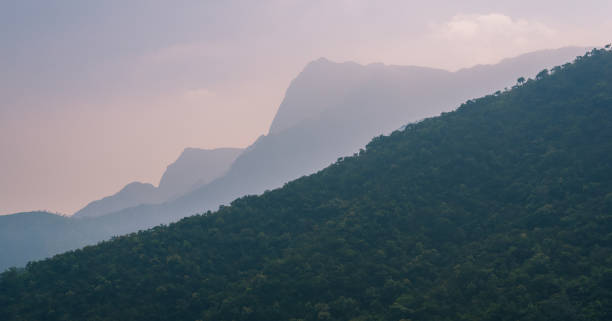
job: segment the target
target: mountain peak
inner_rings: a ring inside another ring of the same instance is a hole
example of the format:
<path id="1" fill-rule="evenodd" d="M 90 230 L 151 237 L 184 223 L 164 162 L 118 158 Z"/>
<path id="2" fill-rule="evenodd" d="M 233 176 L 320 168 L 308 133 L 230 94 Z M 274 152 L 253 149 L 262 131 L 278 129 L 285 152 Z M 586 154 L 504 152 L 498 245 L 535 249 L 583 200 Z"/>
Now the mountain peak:
<path id="1" fill-rule="evenodd" d="M 128 193 L 140 191 L 145 190 L 150 190 L 155 189 L 155 186 L 149 183 L 145 183 L 136 181 L 128 184 L 121 189 L 119 193 Z"/>
<path id="2" fill-rule="evenodd" d="M 74 217 L 91 217 L 100 216 L 142 204 L 159 204 L 185 193 L 197 187 L 208 183 L 224 174 L 242 150 L 238 148 L 221 148 L 208 150 L 188 147 L 184 149 L 175 162 L 169 165 L 160 180 L 159 188 L 149 183 L 133 182 L 128 184 L 115 194 L 92 202 L 74 214 Z"/>
<path id="3" fill-rule="evenodd" d="M 431 92 L 433 87 L 442 79 L 447 82 L 436 85 L 439 87 L 447 85 L 452 86 L 451 90 L 462 90 L 467 93 L 466 88 L 470 88 L 470 95 L 463 95 L 464 99 L 472 98 L 474 94 L 481 95 L 512 85 L 518 77 L 534 75 L 545 67 L 550 67 L 567 62 L 584 52 L 584 48 L 574 47 L 566 47 L 557 49 L 542 50 L 506 59 L 495 65 L 480 65 L 463 69 L 453 73 L 445 70 L 427 67 L 386 65 L 380 62 L 363 65 L 353 62 L 338 63 L 322 57 L 308 63 L 299 75 L 293 80 L 288 88 L 269 129 L 269 134 L 276 134 L 306 121 L 319 118 L 324 113 L 350 103 L 354 105 L 362 104 L 371 99 L 370 104 L 386 104 L 385 94 L 403 86 L 404 101 L 408 104 L 410 96 L 423 96 L 422 90 Z M 362 101 L 347 101 L 349 96 L 362 96 Z M 453 93 L 431 93 L 443 97 L 456 95 Z M 367 94 L 373 91 L 380 93 L 380 98 Z M 447 108 L 457 103 L 449 98 Z M 404 105 L 405 110 L 418 106 Z M 425 112 L 421 116 L 434 116 Z M 456 82 L 452 85 L 448 80 Z M 479 91 L 477 86 L 482 86 Z"/>
<path id="4" fill-rule="evenodd" d="M 270 127 L 269 133 L 278 133 L 284 130 L 292 127 L 304 120 L 316 117 L 331 106 L 338 104 L 344 95 L 360 81 L 364 74 L 363 66 L 353 62 L 337 63 L 324 58 L 320 58 L 307 64 L 300 74 L 292 81 Z"/>

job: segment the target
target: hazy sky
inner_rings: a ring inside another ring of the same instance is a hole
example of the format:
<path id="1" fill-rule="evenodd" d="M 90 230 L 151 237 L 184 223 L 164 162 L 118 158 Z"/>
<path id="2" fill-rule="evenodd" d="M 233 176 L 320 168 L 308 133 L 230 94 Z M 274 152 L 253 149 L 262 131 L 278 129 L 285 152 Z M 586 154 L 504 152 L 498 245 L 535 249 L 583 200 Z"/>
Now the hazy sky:
<path id="1" fill-rule="evenodd" d="M 603 45 L 612 40 L 612 2 L 608 0 L 594 1 L 474 1 L 386 1 L 344 0 L 200 1 L 106 0 L 102 1 L 0 0 L 0 213 L 42 209 L 71 214 L 92 200 L 112 194 L 128 182 L 136 180 L 157 184 L 166 166 L 177 158 L 184 147 L 245 147 L 267 131 L 289 83 L 309 61 L 323 56 L 336 61 L 434 66 L 453 70 L 481 63 L 494 63 L 504 58 L 539 49 L 576 45 Z"/>

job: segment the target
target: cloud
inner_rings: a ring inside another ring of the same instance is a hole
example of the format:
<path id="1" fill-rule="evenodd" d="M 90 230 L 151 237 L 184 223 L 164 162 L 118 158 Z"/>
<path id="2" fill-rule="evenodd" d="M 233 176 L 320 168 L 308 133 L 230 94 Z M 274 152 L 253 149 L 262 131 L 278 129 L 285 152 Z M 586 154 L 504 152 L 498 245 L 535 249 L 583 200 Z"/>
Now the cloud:
<path id="1" fill-rule="evenodd" d="M 195 88 L 197 89 L 192 89 L 186 90 L 183 94 L 183 96 L 186 100 L 191 101 L 197 101 L 209 99 L 215 97 L 215 93 L 212 91 L 206 88 Z"/>
<path id="2" fill-rule="evenodd" d="M 514 55 L 533 50 L 549 47 L 559 47 L 559 31 L 543 22 L 512 17 L 501 13 L 490 13 L 488 14 L 458 14 L 451 17 L 448 21 L 441 23 L 431 23 L 429 40 L 452 50 L 454 57 L 468 61 L 479 61 L 483 63 L 494 63 L 501 57 Z"/>
<path id="3" fill-rule="evenodd" d="M 491 13 L 489 14 L 470 14 L 472 15 L 459 14 L 454 16 L 448 21 L 440 25 L 434 25 L 435 32 L 438 36 L 463 41 L 477 40 L 478 41 L 509 41 L 514 44 L 523 44 L 530 40 L 542 37 L 551 38 L 557 35 L 557 31 L 541 22 L 522 19 L 514 19 L 509 16 L 498 13 Z"/>

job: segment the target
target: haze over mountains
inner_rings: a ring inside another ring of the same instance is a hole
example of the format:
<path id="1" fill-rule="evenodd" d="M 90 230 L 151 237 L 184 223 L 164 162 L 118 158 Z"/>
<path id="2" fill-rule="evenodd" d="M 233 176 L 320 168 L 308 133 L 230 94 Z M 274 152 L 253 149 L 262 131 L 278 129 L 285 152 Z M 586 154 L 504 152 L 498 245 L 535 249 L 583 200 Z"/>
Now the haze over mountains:
<path id="1" fill-rule="evenodd" d="M 215 148 L 224 147 L 247 147 L 268 130 L 290 81 L 311 61 L 323 57 L 336 62 L 353 61 L 364 65 L 377 62 L 402 66 L 422 66 L 452 70 L 483 64 L 496 64 L 504 58 L 544 49 L 572 45 L 584 47 L 606 43 L 612 28 L 612 1 L 592 0 L 589 5 L 559 4 L 551 0 L 494 2 L 482 0 L 471 0 L 470 4 L 445 0 L 417 4 L 398 0 L 362 0 L 340 1 L 306 0 L 245 3 L 239 0 L 217 2 L 186 0 L 180 5 L 159 0 L 148 1 L 146 6 L 112 0 L 100 2 L 45 1 L 34 4 L 27 1 L 0 1 L 0 24 L 5 35 L 0 52 L 0 151 L 0 215 L 44 209 L 57 213 L 72 214 L 90 202 L 115 193 L 131 181 L 148 182 L 156 186 L 165 167 L 174 161 L 185 147 Z"/>
<path id="2" fill-rule="evenodd" d="M 612 316 L 612 53 L 608 47 L 590 52 L 561 67 L 545 70 L 509 90 L 466 101 L 457 110 L 407 125 L 389 135 L 375 137 L 359 153 L 341 159 L 317 173 L 289 182 L 279 189 L 234 200 L 231 205 L 166 226 L 160 226 L 28 265 L 24 270 L 12 269 L 0 276 L 0 320 L 446 320 L 537 321 L 610 320 Z"/>
<path id="3" fill-rule="evenodd" d="M 233 148 L 222 148 L 211 150 L 207 150 L 192 148 L 186 148 L 175 162 L 169 165 L 161 178 L 158 188 L 149 183 L 131 182 L 117 193 L 111 196 L 92 202 L 74 214 L 73 217 L 92 217 L 99 216 L 142 204 L 158 204 L 172 199 L 200 186 L 204 185 L 221 176 L 227 171 L 232 163 L 243 149 Z"/>
<path id="4" fill-rule="evenodd" d="M 363 66 L 353 63 L 335 63 L 322 58 L 310 63 L 290 85 L 267 135 L 261 137 L 237 157 L 225 174 L 198 188 L 161 204 L 143 204 L 138 197 L 127 197 L 127 201 L 121 200 L 119 207 L 141 204 L 97 217 L 61 220 L 70 227 L 57 232 L 63 234 L 53 235 L 53 230 L 23 246 L 10 233 L 0 244 L 0 251 L 8 252 L 21 251 L 22 257 L 1 256 L 0 269 L 15 265 L 23 265 L 26 261 L 47 256 L 119 235 L 174 221 L 186 216 L 214 209 L 243 195 L 260 193 L 268 189 L 276 188 L 291 180 L 316 171 L 330 164 L 340 157 L 355 153 L 372 137 L 392 131 L 405 124 L 451 110 L 465 100 L 493 92 L 513 85 L 519 76 L 533 76 L 544 68 L 562 64 L 583 53 L 584 48 L 564 48 L 542 51 L 505 60 L 496 65 L 482 66 L 451 72 L 432 68 L 389 66 L 374 64 Z M 27 231 L 26 219 L 21 226 L 18 219 L 29 214 L 19 214 L 9 218 L 0 217 L 0 222 L 10 219 L 16 222 L 12 226 L 15 231 Z M 130 193 L 129 189 L 106 200 L 111 204 Z M 133 185 L 144 190 L 144 196 L 154 190 L 152 186 Z M 93 213 L 108 212 L 110 206 Z M 42 256 L 40 248 L 50 248 Z M 72 238 L 72 242 L 57 241 Z"/>
<path id="5" fill-rule="evenodd" d="M 537 52 L 511 59 L 507 59 L 496 65 L 482 66 L 451 72 L 437 69 L 407 66 L 386 66 L 382 64 L 361 65 L 354 63 L 335 63 L 323 58 L 309 63 L 291 84 L 272 124 L 268 135 L 262 136 L 239 156 L 225 175 L 205 186 L 160 207 L 126 210 L 118 215 L 137 215 L 141 211 L 151 211 L 162 217 L 170 215 L 174 219 L 205 210 L 211 210 L 242 195 L 260 193 L 267 189 L 276 188 L 289 181 L 327 166 L 340 157 L 355 153 L 372 137 L 393 131 L 407 122 L 418 120 L 450 110 L 465 100 L 512 86 L 520 76 L 533 76 L 542 69 L 565 63 L 584 52 L 585 48 L 564 48 Z"/>

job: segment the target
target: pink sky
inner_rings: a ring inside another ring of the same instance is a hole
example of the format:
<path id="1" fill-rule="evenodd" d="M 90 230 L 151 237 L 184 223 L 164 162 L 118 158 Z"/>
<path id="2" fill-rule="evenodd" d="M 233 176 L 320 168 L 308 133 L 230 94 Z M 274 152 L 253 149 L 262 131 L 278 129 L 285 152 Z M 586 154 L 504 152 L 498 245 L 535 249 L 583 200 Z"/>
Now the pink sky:
<path id="1" fill-rule="evenodd" d="M 382 62 L 387 64 L 433 66 L 452 70 L 477 64 L 494 63 L 504 58 L 535 50 L 573 45 L 605 45 L 612 35 L 612 6 L 609 1 L 584 2 L 579 6 L 558 1 L 493 3 L 489 1 L 433 1 L 416 6 L 407 1 L 286 1 L 205 3 L 200 1 L 184 1 L 179 5 L 166 1 L 128 2 L 110 0 L 94 4 L 64 4 L 60 1 L 49 4 L 0 4 L 0 69 L 5 71 L 0 78 L 0 214 L 42 209 L 71 214 L 91 201 L 114 193 L 132 180 L 157 184 L 166 166 L 177 158 L 184 148 L 246 147 L 267 130 L 290 82 L 309 61 L 322 57 L 337 61 Z"/>

